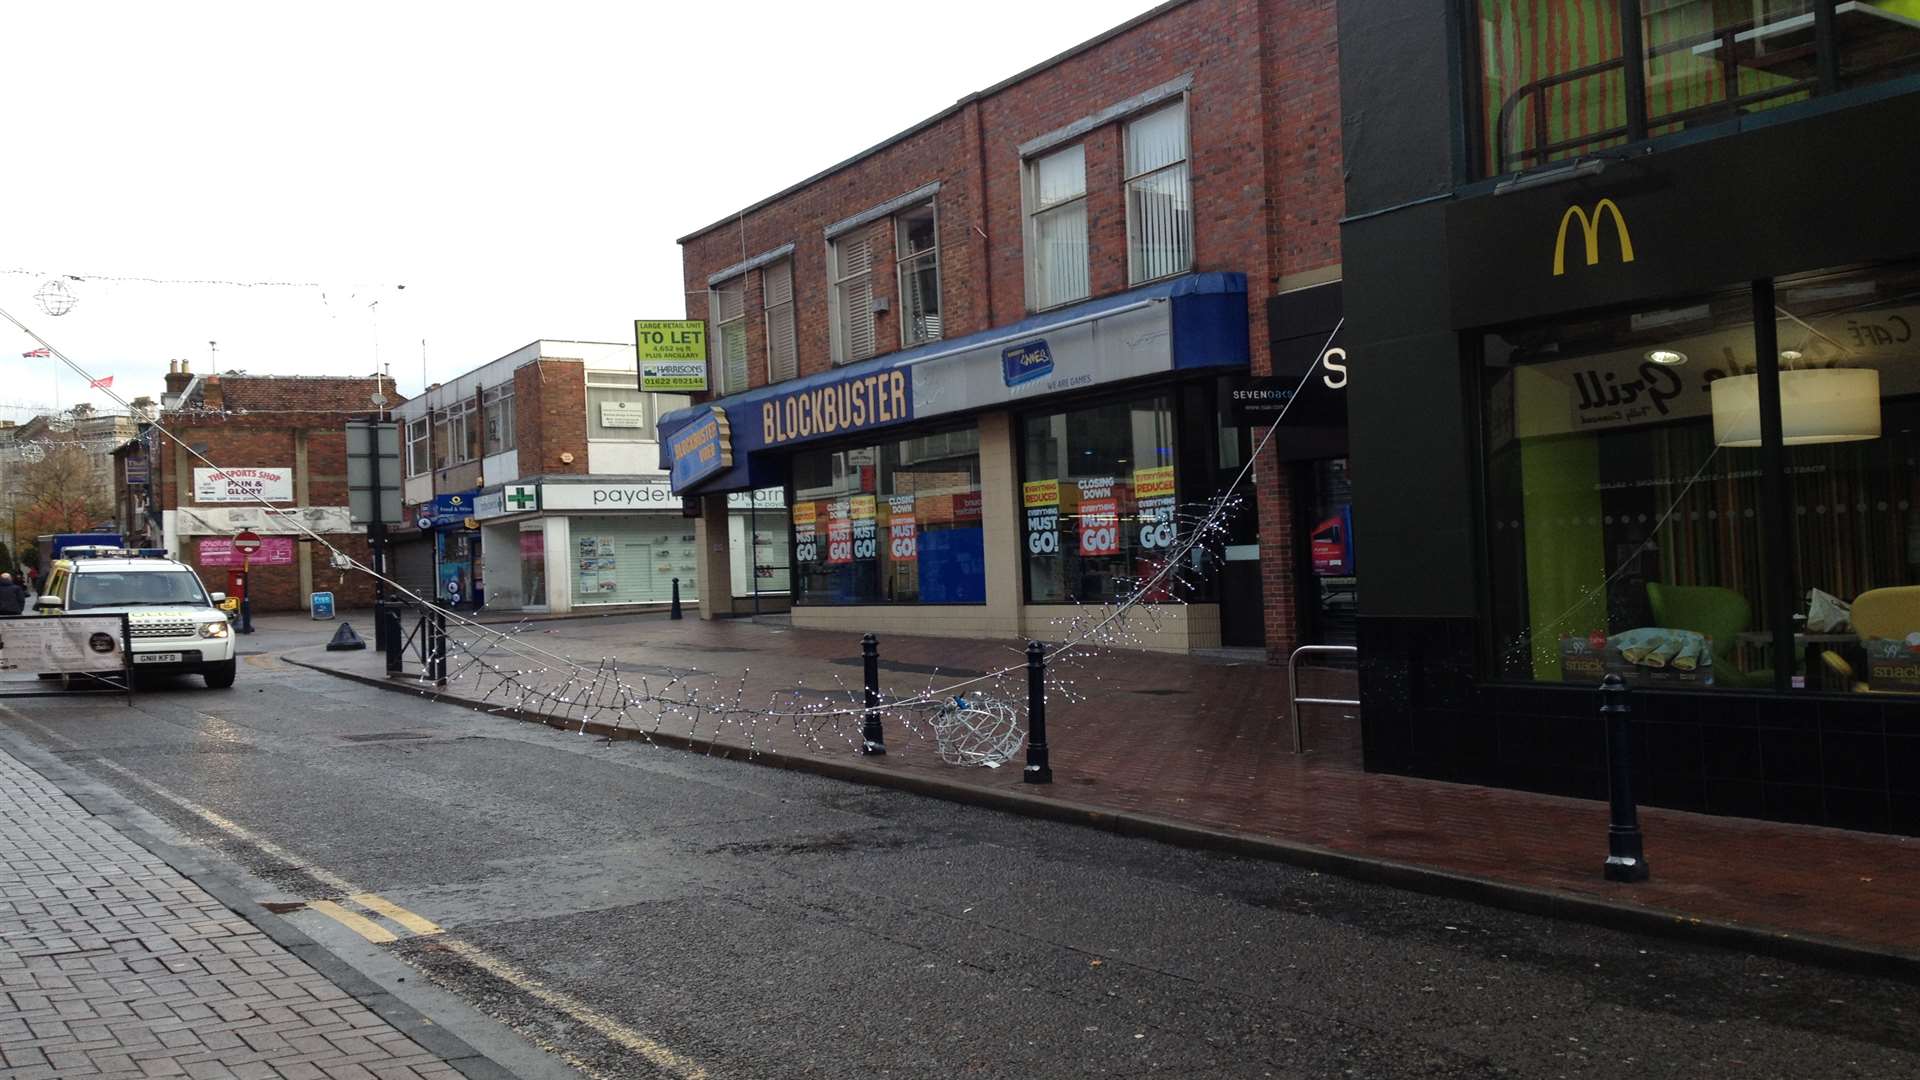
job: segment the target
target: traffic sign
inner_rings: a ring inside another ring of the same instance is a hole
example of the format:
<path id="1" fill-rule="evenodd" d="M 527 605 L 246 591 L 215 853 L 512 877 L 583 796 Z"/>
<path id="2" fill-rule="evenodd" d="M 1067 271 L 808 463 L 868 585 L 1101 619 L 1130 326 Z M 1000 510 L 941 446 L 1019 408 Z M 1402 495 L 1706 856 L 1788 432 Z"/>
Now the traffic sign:
<path id="1" fill-rule="evenodd" d="M 258 535 L 250 530 L 243 530 L 234 537 L 232 544 L 234 549 L 248 555 L 260 549 L 262 545 L 262 540 Z"/>

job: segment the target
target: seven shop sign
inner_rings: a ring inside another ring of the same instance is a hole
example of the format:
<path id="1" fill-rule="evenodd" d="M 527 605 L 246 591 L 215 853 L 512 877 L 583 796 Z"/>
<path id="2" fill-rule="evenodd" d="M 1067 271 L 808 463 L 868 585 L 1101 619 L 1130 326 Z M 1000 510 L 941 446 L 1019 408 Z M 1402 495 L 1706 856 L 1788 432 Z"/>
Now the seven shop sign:
<path id="1" fill-rule="evenodd" d="M 636 352 L 640 375 L 640 389 L 644 391 L 667 392 L 703 391 L 707 389 L 705 323 L 695 320 L 635 320 Z"/>
<path id="2" fill-rule="evenodd" d="M 711 407 L 705 416 L 685 425 L 669 437 L 668 443 L 672 461 L 671 482 L 673 490 L 681 491 L 732 466 L 731 433 L 725 411 Z"/>
<path id="3" fill-rule="evenodd" d="M 255 502 L 291 502 L 294 496 L 290 468 L 231 468 L 227 469 L 197 468 L 193 470 L 195 501 L 200 503 Z"/>

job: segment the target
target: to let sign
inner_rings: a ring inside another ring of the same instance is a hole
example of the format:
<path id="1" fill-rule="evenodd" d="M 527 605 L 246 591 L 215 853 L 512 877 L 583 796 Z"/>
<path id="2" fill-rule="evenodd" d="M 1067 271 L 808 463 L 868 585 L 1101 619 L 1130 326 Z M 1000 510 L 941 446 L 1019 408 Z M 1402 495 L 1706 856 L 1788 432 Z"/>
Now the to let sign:
<path id="1" fill-rule="evenodd" d="M 635 320 L 636 353 L 641 390 L 657 392 L 706 391 L 706 328 L 703 322 L 695 320 Z"/>

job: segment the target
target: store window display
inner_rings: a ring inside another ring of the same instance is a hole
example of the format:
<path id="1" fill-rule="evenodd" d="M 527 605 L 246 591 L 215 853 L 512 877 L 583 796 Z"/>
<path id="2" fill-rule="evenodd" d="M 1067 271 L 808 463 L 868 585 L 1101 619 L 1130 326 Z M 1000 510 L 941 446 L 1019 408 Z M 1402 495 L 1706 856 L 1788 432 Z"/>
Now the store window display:
<path id="1" fill-rule="evenodd" d="M 1022 518 L 1028 601 L 1034 603 L 1111 602 L 1129 598 L 1141 582 L 1152 578 L 1182 539 L 1175 471 L 1173 410 L 1168 396 L 1156 396 L 1023 419 Z M 1155 602 L 1172 598 L 1155 593 L 1143 598 Z"/>
<path id="2" fill-rule="evenodd" d="M 795 455 L 790 513 L 793 531 L 792 577 L 796 604 L 868 604 L 881 603 L 976 604 L 985 602 L 985 567 L 977 428 L 970 427 L 888 443 Z"/>

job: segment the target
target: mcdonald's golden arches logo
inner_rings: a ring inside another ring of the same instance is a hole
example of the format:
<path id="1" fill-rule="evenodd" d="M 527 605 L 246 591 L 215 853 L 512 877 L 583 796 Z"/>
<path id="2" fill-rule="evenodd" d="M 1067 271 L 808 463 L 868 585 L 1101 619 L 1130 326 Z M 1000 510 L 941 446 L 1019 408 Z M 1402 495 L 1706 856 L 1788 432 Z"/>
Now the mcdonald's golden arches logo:
<path id="1" fill-rule="evenodd" d="M 1585 262 L 1588 266 L 1597 265 L 1599 258 L 1601 225 L 1606 216 L 1610 215 L 1619 239 L 1620 262 L 1631 263 L 1636 259 L 1627 224 L 1618 206 L 1609 198 L 1602 198 L 1594 205 L 1591 217 L 1579 204 L 1569 206 L 1562 217 L 1557 234 L 1553 259 L 1553 276 L 1562 276 L 1565 271 L 1565 247 L 1570 223 L 1577 220 L 1584 240 Z"/>

